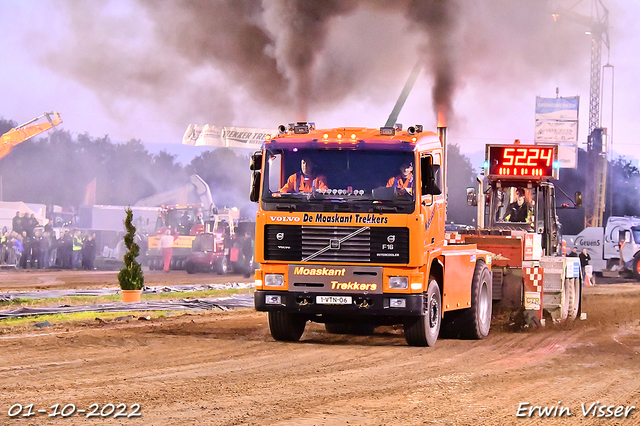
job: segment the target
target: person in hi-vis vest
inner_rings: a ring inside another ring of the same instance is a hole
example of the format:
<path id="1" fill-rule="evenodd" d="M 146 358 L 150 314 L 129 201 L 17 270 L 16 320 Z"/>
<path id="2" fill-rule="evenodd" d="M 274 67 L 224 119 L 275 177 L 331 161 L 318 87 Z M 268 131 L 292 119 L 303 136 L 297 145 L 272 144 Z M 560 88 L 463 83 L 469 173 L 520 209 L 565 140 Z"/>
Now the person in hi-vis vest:
<path id="1" fill-rule="evenodd" d="M 279 192 L 284 193 L 296 193 L 300 192 L 305 193 L 311 193 L 318 189 L 328 189 L 325 175 L 316 175 L 315 170 L 315 164 L 307 156 L 301 160 L 301 171 L 293 174 L 289 177 L 285 185 L 281 188 Z"/>
<path id="2" fill-rule="evenodd" d="M 413 164 L 409 161 L 405 161 L 399 166 L 400 174 L 397 175 L 389 179 L 386 186 L 391 187 L 397 188 L 399 194 L 403 194 L 407 193 L 412 195 L 413 179 L 414 181 L 413 172 Z"/>

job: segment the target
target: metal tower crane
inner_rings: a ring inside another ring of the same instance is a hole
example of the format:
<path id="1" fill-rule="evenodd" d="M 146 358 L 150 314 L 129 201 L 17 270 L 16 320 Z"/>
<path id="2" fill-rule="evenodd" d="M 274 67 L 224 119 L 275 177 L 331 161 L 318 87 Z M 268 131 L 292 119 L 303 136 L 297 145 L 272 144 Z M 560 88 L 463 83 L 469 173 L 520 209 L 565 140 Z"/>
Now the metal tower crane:
<path id="1" fill-rule="evenodd" d="M 590 17 L 578 13 L 573 9 L 583 1 L 580 0 L 569 9 L 557 8 L 553 15 L 556 20 L 564 18 L 588 26 L 588 32 L 591 36 L 590 95 L 589 114 L 589 133 L 587 145 L 587 181 L 585 199 L 585 227 L 602 227 L 605 204 L 605 194 L 607 171 L 607 161 L 606 144 L 602 142 L 606 132 L 600 125 L 601 78 L 602 64 L 601 60 L 603 43 L 609 50 L 610 46 L 609 33 L 609 11 L 603 4 L 601 0 L 592 0 Z"/>

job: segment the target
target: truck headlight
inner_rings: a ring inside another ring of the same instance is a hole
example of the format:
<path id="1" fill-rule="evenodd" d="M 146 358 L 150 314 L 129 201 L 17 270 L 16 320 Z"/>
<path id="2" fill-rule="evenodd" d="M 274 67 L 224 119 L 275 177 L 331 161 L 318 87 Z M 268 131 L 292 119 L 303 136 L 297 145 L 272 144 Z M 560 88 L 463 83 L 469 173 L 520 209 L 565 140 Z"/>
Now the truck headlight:
<path id="1" fill-rule="evenodd" d="M 284 285 L 284 275 L 282 274 L 265 274 L 264 279 L 264 284 L 265 286 L 274 287 L 280 287 Z"/>
<path id="2" fill-rule="evenodd" d="M 389 287 L 392 289 L 407 289 L 408 287 L 408 277 L 404 276 L 393 276 L 389 277 Z"/>

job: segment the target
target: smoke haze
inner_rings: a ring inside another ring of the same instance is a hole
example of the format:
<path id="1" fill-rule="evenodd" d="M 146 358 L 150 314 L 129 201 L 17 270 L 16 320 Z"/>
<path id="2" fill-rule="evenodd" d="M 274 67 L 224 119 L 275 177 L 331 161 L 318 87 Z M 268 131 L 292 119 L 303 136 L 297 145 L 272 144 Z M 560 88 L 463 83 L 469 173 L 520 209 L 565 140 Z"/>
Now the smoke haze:
<path id="1" fill-rule="evenodd" d="M 250 122 L 237 123 L 237 114 L 245 118 L 247 105 L 236 99 L 248 99 L 259 107 L 257 120 L 308 119 L 318 112 L 355 99 L 362 100 L 383 93 L 392 98 L 388 87 L 401 85 L 416 61 L 421 60 L 432 85 L 432 100 L 425 100 L 425 110 L 441 111 L 449 117 L 455 114 L 453 101 L 459 89 L 472 82 L 487 91 L 514 86 L 570 71 L 579 53 L 584 57 L 582 40 L 576 37 L 575 27 L 558 25 L 552 20 L 545 1 L 515 0 L 475 0 L 469 1 L 409 0 L 389 1 L 343 0 L 265 0 L 261 2 L 246 0 L 167 0 L 160 3 L 152 0 L 138 0 L 131 3 L 126 11 L 115 11 L 114 2 L 86 2 L 68 1 L 64 10 L 68 20 L 67 38 L 58 43 L 56 53 L 43 55 L 43 60 L 52 70 L 71 78 L 95 92 L 115 117 L 123 116 L 141 104 L 156 106 L 158 111 L 171 111 L 174 122 L 258 125 Z M 587 73 L 581 72 L 578 77 L 587 80 Z"/>

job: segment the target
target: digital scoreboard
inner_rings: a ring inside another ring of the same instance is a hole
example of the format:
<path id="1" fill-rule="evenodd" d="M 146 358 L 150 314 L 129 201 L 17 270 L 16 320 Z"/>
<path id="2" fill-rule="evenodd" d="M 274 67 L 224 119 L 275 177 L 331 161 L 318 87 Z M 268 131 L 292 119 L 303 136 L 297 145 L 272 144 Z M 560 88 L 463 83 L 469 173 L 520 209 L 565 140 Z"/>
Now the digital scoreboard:
<path id="1" fill-rule="evenodd" d="M 534 179 L 551 178 L 558 179 L 558 149 L 557 145 L 488 145 L 486 154 L 485 175 L 495 177 L 523 178 Z"/>

